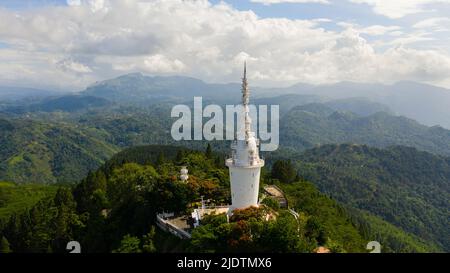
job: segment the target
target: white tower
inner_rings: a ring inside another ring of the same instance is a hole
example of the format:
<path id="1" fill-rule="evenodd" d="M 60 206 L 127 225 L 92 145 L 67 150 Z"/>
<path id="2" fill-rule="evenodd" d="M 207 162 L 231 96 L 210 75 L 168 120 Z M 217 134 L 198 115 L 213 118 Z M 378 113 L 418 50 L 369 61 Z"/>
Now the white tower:
<path id="1" fill-rule="evenodd" d="M 250 96 L 246 75 L 246 64 L 244 64 L 244 76 L 242 80 L 242 98 L 243 112 L 245 127 L 245 138 L 243 139 L 236 138 L 231 145 L 232 152 L 232 156 L 226 160 L 226 164 L 229 168 L 232 200 L 231 210 L 238 208 L 240 209 L 252 206 L 258 206 L 258 198 L 260 178 L 260 171 L 262 166 L 264 166 L 264 161 L 259 156 L 259 141 L 256 137 L 255 133 L 251 131 L 251 120 L 249 110 L 249 94 Z"/>

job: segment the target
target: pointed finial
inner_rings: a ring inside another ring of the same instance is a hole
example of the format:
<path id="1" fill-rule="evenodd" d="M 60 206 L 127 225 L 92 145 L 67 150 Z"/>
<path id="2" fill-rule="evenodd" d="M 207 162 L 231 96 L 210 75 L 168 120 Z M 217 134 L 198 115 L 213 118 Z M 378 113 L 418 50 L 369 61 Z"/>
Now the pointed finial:
<path id="1" fill-rule="evenodd" d="M 248 105 L 249 101 L 249 93 L 247 80 L 246 73 L 246 60 L 244 63 L 244 74 L 242 80 L 242 95 L 243 93 L 242 100 L 242 104 L 244 105 Z"/>
<path id="2" fill-rule="evenodd" d="M 246 79 L 246 61 L 244 61 L 244 79 Z"/>

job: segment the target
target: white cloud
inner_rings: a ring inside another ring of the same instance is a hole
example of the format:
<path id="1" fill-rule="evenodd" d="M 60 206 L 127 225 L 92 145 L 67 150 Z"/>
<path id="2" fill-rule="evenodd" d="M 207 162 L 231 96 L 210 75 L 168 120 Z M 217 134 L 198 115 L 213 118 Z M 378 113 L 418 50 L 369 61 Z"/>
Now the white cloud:
<path id="1" fill-rule="evenodd" d="M 0 84 L 18 82 L 35 86 L 44 85 L 80 89 L 93 82 L 132 72 L 140 72 L 152 74 L 177 74 L 196 77 L 211 82 L 239 81 L 243 60 L 247 60 L 252 85 L 286 85 L 298 82 L 317 84 L 345 81 L 372 82 L 390 82 L 407 79 L 441 84 L 450 82 L 450 52 L 434 49 L 415 49 L 410 47 L 415 39 L 430 39 L 424 31 L 413 35 L 402 33 L 400 27 L 377 25 L 365 27 L 357 25 L 347 25 L 343 31 L 329 31 L 322 28 L 318 20 L 292 20 L 284 18 L 260 18 L 251 11 L 239 11 L 224 3 L 214 5 L 205 0 L 191 1 L 187 0 L 123 1 L 82 1 L 79 6 L 55 7 L 17 12 L 0 9 L 0 40 L 9 46 L 0 49 Z M 384 43 L 385 49 L 381 51 L 371 42 L 363 38 L 361 34 L 394 39 L 392 44 Z"/>
<path id="2" fill-rule="evenodd" d="M 399 46 L 406 46 L 420 42 L 430 41 L 434 41 L 436 39 L 431 36 L 430 37 L 430 33 L 424 32 L 416 32 L 412 33 L 409 33 L 401 36 L 389 41 L 384 43 L 384 45 L 389 45 L 398 47 Z"/>
<path id="3" fill-rule="evenodd" d="M 73 7 L 77 7 L 82 5 L 89 6 L 92 12 L 97 12 L 101 10 L 107 10 L 107 4 L 108 0 L 66 0 L 67 5 Z"/>
<path id="4" fill-rule="evenodd" d="M 62 70 L 66 71 L 68 70 L 77 73 L 89 73 L 93 71 L 87 66 L 81 63 L 75 61 L 71 59 L 64 59 L 62 60 L 61 60 L 56 63 Z"/>
<path id="5" fill-rule="evenodd" d="M 422 29 L 429 29 L 433 31 L 445 31 L 449 30 L 450 22 L 450 18 L 446 17 L 434 17 L 436 18 L 431 18 L 420 21 L 413 25 L 413 28 Z"/>
<path id="6" fill-rule="evenodd" d="M 68 0 L 66 1 L 67 5 L 72 6 L 80 6 L 81 4 L 81 0 Z"/>
<path id="7" fill-rule="evenodd" d="M 265 4 L 263 5 L 268 5 L 284 3 L 314 3 L 327 4 L 331 3 L 327 0 L 250 0 L 251 2 Z"/>
<path id="8" fill-rule="evenodd" d="M 348 0 L 351 2 L 361 4 L 367 4 L 373 8 L 376 13 L 380 14 L 393 19 L 400 18 L 412 14 L 419 13 L 427 11 L 427 6 L 431 4 L 435 4 L 440 3 L 450 4 L 450 0 Z"/>
<path id="9" fill-rule="evenodd" d="M 372 25 L 367 27 L 363 27 L 359 25 L 345 22 L 340 22 L 336 24 L 346 29 L 353 29 L 357 31 L 359 33 L 366 34 L 374 36 L 379 36 L 387 34 L 391 34 L 393 32 L 398 31 L 403 28 L 402 27 L 393 25 L 393 26 L 376 25 Z"/>
<path id="10" fill-rule="evenodd" d="M 157 54 L 148 57 L 144 59 L 145 70 L 151 73 L 157 72 L 170 73 L 177 72 L 181 72 L 185 69 L 185 65 L 179 60 L 177 59 L 173 60 L 169 60 L 168 58 L 163 55 L 159 54 Z"/>

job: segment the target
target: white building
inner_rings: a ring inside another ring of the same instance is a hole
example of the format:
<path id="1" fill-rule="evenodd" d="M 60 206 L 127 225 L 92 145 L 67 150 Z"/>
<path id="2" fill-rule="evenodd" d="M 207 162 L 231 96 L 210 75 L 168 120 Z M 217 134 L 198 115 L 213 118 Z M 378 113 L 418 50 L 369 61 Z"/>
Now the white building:
<path id="1" fill-rule="evenodd" d="M 260 179 L 260 173 L 261 169 L 264 165 L 264 160 L 259 157 L 259 141 L 256 137 L 255 133 L 251 131 L 251 122 L 249 110 L 249 92 L 246 74 L 246 66 L 244 66 L 244 75 L 242 85 L 242 109 L 243 113 L 241 113 L 243 118 L 240 122 L 244 122 L 244 133 L 242 139 L 236 138 L 231 145 L 232 150 L 232 154 L 231 158 L 226 159 L 225 164 L 229 168 L 230 176 L 231 192 L 232 202 L 231 206 L 206 206 L 202 196 L 202 204 L 200 208 L 194 209 L 190 217 L 194 220 L 193 227 L 197 227 L 201 224 L 200 222 L 205 215 L 226 213 L 228 219 L 234 209 L 242 209 L 254 206 L 258 206 L 258 199 Z M 187 182 L 188 176 L 187 167 L 184 166 L 180 172 L 180 179 Z M 165 221 L 161 215 L 161 227 L 166 229 L 172 227 L 165 223 L 171 219 Z M 178 236 L 184 236 L 180 227 L 174 224 L 172 229 L 178 232 Z"/>
<path id="2" fill-rule="evenodd" d="M 258 198 L 260 178 L 260 173 L 261 169 L 264 165 L 264 160 L 259 157 L 259 141 L 256 137 L 256 133 L 251 131 L 251 121 L 249 107 L 249 94 L 250 96 L 246 75 L 246 66 L 244 66 L 244 76 L 242 80 L 242 108 L 244 120 L 240 122 L 245 122 L 244 129 L 244 138 L 242 139 L 236 138 L 231 145 L 232 151 L 232 156 L 226 160 L 226 164 L 229 168 L 230 175 L 231 193 L 232 200 L 231 211 L 234 209 L 240 209 L 252 206 L 258 206 Z"/>

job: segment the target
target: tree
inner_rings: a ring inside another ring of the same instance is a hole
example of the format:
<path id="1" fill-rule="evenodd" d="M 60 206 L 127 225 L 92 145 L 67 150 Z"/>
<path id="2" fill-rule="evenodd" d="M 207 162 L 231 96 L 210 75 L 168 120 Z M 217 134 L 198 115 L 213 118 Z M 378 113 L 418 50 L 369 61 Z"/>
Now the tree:
<path id="1" fill-rule="evenodd" d="M 308 219 L 306 225 L 306 234 L 311 238 L 316 240 L 319 245 L 324 245 L 326 241 L 326 233 L 325 229 L 323 225 L 317 217 L 313 216 Z"/>
<path id="2" fill-rule="evenodd" d="M 268 230 L 262 234 L 262 245 L 267 248 L 271 252 L 294 253 L 302 252 L 306 252 L 309 250 L 307 244 L 301 239 L 301 235 L 298 229 L 298 223 L 293 216 L 285 211 L 280 214 L 276 220 L 268 224 Z"/>
<path id="3" fill-rule="evenodd" d="M 205 153 L 205 156 L 209 159 L 213 158 L 212 157 L 212 149 L 210 143 L 208 143 Z"/>
<path id="4" fill-rule="evenodd" d="M 10 248 L 10 245 L 7 239 L 3 236 L 2 235 L 0 242 L 0 253 L 10 253 L 12 252 Z"/>
<path id="5" fill-rule="evenodd" d="M 185 155 L 184 150 L 180 149 L 182 150 L 178 150 L 177 153 L 176 158 L 176 162 L 179 164 L 181 164 L 183 159 L 184 159 Z"/>
<path id="6" fill-rule="evenodd" d="M 141 253 L 142 251 L 140 248 L 140 242 L 139 238 L 126 234 L 121 241 L 120 246 L 120 247 L 112 252 L 116 253 Z"/>
<path id="7" fill-rule="evenodd" d="M 156 252 L 156 248 L 153 241 L 156 233 L 155 231 L 155 227 L 153 225 L 150 230 L 147 234 L 143 236 L 142 241 L 142 248 L 143 252 L 147 253 L 151 253 Z"/>
<path id="8" fill-rule="evenodd" d="M 261 203 L 275 210 L 279 210 L 280 208 L 279 202 L 275 199 L 270 197 L 267 197 L 263 199 Z"/>
<path id="9" fill-rule="evenodd" d="M 156 165 L 158 165 L 158 166 L 163 164 L 164 162 L 165 164 L 165 158 L 164 153 L 162 150 L 158 155 L 157 162 L 156 160 Z"/>
<path id="10" fill-rule="evenodd" d="M 213 253 L 216 252 L 217 244 L 218 241 L 216 236 L 214 232 L 215 228 L 211 225 L 201 225 L 193 230 L 191 241 L 190 239 L 191 250 L 195 252 L 209 253 Z"/>
<path id="11" fill-rule="evenodd" d="M 294 182 L 297 176 L 297 172 L 294 167 L 293 163 L 289 160 L 279 160 L 274 163 L 272 170 L 271 175 L 273 179 L 278 179 L 282 182 L 286 183 L 290 183 Z"/>

